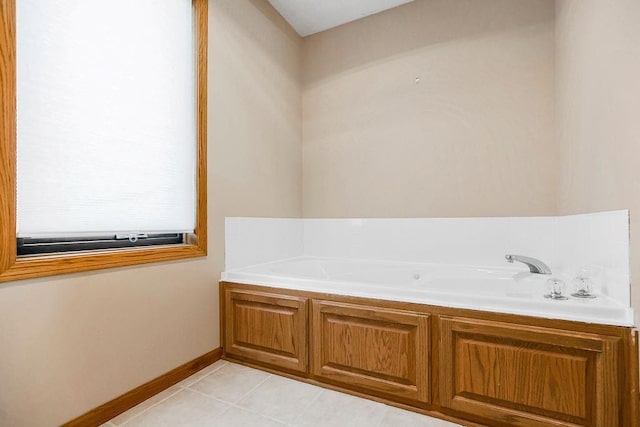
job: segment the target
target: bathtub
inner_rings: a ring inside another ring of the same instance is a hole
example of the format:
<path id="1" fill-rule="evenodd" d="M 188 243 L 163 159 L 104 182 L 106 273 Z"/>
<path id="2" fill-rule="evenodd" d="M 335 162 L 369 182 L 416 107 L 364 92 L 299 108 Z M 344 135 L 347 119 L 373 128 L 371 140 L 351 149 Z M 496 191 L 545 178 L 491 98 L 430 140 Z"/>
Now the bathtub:
<path id="1" fill-rule="evenodd" d="M 506 267 L 486 267 L 356 260 L 313 257 L 296 257 L 222 272 L 222 281 L 361 297 L 506 313 L 623 326 L 634 326 L 634 310 L 604 295 L 596 293 L 596 299 L 580 299 L 571 297 L 567 300 L 551 300 L 544 298 L 547 278 L 554 277 L 564 280 L 570 293 L 570 277 L 560 274 L 550 276 L 529 273 L 524 266 Z"/>

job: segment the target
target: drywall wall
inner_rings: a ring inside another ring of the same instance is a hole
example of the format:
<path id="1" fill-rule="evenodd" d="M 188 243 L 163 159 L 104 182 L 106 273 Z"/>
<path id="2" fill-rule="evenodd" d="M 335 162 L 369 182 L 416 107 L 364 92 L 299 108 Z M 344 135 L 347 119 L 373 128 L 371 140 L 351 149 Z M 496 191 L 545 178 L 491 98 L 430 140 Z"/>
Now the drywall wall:
<path id="1" fill-rule="evenodd" d="M 524 2 L 505 0 L 464 1 L 421 0 L 303 39 L 303 213 L 305 217 L 418 217 L 546 215 L 556 213 L 557 148 L 555 144 L 554 110 L 555 72 L 554 20 L 555 8 L 553 0 L 531 0 Z"/>
<path id="2" fill-rule="evenodd" d="M 640 203 L 640 94 L 640 3 L 636 0 L 558 0 L 557 5 L 557 120 L 558 139 L 561 155 L 558 207 L 561 213 L 585 212 L 625 208 L 630 210 L 631 254 L 637 254 L 631 258 L 632 304 L 636 310 L 640 310 L 640 290 L 637 280 L 640 275 Z"/>
<path id="3" fill-rule="evenodd" d="M 300 96 L 299 79 L 300 39 L 265 0 L 210 0 L 209 29 L 210 46 L 209 55 L 209 256 L 205 259 L 158 264 L 0 284 L 0 425 L 4 427 L 59 425 L 127 391 L 219 346 L 217 282 L 224 265 L 224 217 L 233 215 L 300 216 L 301 210 Z"/>

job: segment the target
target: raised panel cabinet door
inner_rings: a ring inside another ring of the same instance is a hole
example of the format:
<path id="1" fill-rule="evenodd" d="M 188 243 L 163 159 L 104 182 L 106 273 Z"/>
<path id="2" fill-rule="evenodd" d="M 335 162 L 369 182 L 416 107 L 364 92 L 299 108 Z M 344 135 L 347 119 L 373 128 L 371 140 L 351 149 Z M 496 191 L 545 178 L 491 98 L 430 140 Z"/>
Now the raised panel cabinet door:
<path id="1" fill-rule="evenodd" d="M 618 352 L 619 338 L 588 333 L 582 333 L 522 325 L 453 317 L 440 317 L 439 381 L 441 406 L 488 419 L 500 424 L 527 426 L 573 425 L 610 427 L 619 425 Z"/>
<path id="2" fill-rule="evenodd" d="M 350 388 L 357 387 L 395 400 L 429 402 L 429 316 L 419 313 L 368 306 L 318 300 L 312 300 L 311 350 L 312 354 L 311 372 L 314 376 Z"/>
<path id="3" fill-rule="evenodd" d="M 224 319 L 225 325 L 224 352 L 230 355 L 273 366 L 301 372 L 307 372 L 307 298 L 294 296 L 226 288 L 225 293 L 225 310 Z"/>

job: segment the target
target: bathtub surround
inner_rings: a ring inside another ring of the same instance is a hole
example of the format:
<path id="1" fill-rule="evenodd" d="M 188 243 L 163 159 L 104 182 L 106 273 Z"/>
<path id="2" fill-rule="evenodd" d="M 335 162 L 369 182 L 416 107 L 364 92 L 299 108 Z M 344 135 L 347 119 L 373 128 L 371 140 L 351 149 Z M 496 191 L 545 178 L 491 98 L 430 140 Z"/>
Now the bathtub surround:
<path id="1" fill-rule="evenodd" d="M 624 307 L 630 307 L 629 252 L 629 219 L 627 210 L 557 217 L 438 218 L 316 219 L 227 218 L 226 250 L 227 265 L 225 270 L 231 270 L 259 263 L 299 256 L 326 257 L 333 258 L 496 267 L 509 267 L 504 257 L 507 253 L 527 255 L 538 258 L 548 264 L 555 273 L 563 273 L 572 279 L 583 267 L 594 278 L 598 290 L 612 298 Z"/>
<path id="2" fill-rule="evenodd" d="M 304 252 L 304 222 L 298 219 L 276 218 L 225 218 L 225 270 L 239 268 L 249 265 L 253 265 L 280 259 L 284 259 L 299 256 Z"/>
<path id="3" fill-rule="evenodd" d="M 626 306 L 633 306 L 631 298 L 631 288 L 630 284 L 634 277 L 630 267 L 630 243 L 629 212 L 624 210 L 591 214 L 570 215 L 558 217 L 557 228 L 557 268 L 574 276 L 578 273 L 593 277 L 603 292 Z"/>
<path id="4" fill-rule="evenodd" d="M 352 219 L 305 219 L 305 255 L 315 256 L 397 261 L 404 262 L 429 262 L 447 264 L 486 266 L 506 266 L 505 253 L 523 254 L 539 258 L 553 266 L 557 255 L 555 241 L 556 217 L 531 217 L 525 218 L 507 217 L 502 218 L 413 218 L 391 219 L 382 218 Z"/>
<path id="5" fill-rule="evenodd" d="M 228 255 L 236 265 L 243 262 L 241 247 L 248 249 L 247 261 L 270 258 L 263 240 L 273 238 L 274 230 L 294 230 L 294 236 L 279 236 L 284 243 L 278 251 L 291 254 L 297 245 L 303 252 L 293 258 L 223 272 L 220 283 L 223 359 L 295 376 L 302 381 L 325 384 L 439 417 L 443 412 L 462 423 L 469 421 L 487 425 L 636 425 L 638 421 L 638 359 L 634 312 L 630 306 L 628 266 L 628 211 L 617 211 L 561 217 L 376 219 L 288 219 L 289 226 L 270 218 L 226 218 L 233 231 Z M 587 264 L 594 279 L 605 280 L 597 288 L 598 299 L 545 300 L 547 275 L 529 273 L 527 266 L 506 266 L 505 245 L 549 262 L 555 271 L 551 277 L 569 282 L 577 272 L 562 274 L 561 267 L 582 269 Z M 291 243 L 302 234 L 302 246 Z"/>

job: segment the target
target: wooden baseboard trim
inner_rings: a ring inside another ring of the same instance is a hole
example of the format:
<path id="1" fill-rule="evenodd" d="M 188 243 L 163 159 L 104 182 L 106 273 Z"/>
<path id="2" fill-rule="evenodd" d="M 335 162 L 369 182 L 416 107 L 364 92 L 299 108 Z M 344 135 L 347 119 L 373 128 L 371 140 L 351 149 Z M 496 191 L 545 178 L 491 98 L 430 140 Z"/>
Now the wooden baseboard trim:
<path id="1" fill-rule="evenodd" d="M 87 427 L 100 425 L 177 383 L 190 376 L 220 359 L 222 354 L 222 348 L 219 347 L 160 376 L 74 419 L 63 425 L 63 427 Z"/>

